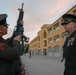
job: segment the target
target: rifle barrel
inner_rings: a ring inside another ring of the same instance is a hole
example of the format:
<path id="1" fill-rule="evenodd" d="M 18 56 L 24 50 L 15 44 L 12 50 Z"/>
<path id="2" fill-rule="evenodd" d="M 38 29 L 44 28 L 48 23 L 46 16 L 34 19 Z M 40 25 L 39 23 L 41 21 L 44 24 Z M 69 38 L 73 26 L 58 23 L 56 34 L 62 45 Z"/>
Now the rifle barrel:
<path id="1" fill-rule="evenodd" d="M 24 2 L 23 4 L 22 2 L 22 8 L 20 9 L 23 9 Z"/>

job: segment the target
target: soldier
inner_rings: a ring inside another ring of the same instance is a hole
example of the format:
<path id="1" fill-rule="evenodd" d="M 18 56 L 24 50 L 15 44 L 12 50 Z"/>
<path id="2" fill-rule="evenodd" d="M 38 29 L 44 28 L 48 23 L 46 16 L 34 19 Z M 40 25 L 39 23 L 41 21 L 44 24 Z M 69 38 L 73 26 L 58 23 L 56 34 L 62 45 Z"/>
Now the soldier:
<path id="1" fill-rule="evenodd" d="M 8 24 L 6 22 L 7 14 L 0 14 L 0 75 L 15 75 L 15 70 L 14 61 L 18 59 L 19 59 L 19 51 L 17 47 L 15 47 L 15 45 L 12 46 L 14 47 L 10 47 L 7 43 L 7 41 L 2 37 L 7 34 Z M 21 36 L 19 35 L 17 36 L 13 39 L 17 41 L 15 42 L 20 42 L 21 40 Z"/>
<path id="2" fill-rule="evenodd" d="M 29 58 L 31 58 L 31 49 L 29 52 Z"/>
<path id="3" fill-rule="evenodd" d="M 72 14 L 65 14 L 61 17 L 63 18 L 61 23 L 65 30 L 68 34 L 68 35 L 63 46 L 63 58 L 65 58 L 65 66 L 64 75 L 76 75 L 76 16 Z"/>

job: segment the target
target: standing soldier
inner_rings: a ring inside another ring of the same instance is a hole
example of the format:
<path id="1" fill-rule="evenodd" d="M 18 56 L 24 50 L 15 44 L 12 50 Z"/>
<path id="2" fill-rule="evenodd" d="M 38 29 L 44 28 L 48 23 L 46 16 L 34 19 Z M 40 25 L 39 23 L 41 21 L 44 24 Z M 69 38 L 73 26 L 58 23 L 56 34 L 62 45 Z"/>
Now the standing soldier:
<path id="1" fill-rule="evenodd" d="M 31 49 L 29 52 L 29 58 L 31 58 Z"/>
<path id="2" fill-rule="evenodd" d="M 5 14 L 0 14 L 0 75 L 15 75 L 15 70 L 14 61 L 18 59 L 19 59 L 19 52 L 18 48 L 13 45 L 13 47 L 10 47 L 7 43 L 7 41 L 2 37 L 7 34 L 8 24 L 6 22 L 7 15 Z M 21 38 L 21 36 L 19 35 L 17 36 L 13 39 L 17 41 L 15 42 L 20 42 Z"/>
<path id="3" fill-rule="evenodd" d="M 76 75 L 76 16 L 71 14 L 65 14 L 62 16 L 63 20 L 62 18 L 62 23 L 61 23 L 65 30 L 68 34 L 68 37 L 67 37 L 65 42 L 63 46 L 63 58 L 65 58 L 65 68 L 64 75 Z"/>

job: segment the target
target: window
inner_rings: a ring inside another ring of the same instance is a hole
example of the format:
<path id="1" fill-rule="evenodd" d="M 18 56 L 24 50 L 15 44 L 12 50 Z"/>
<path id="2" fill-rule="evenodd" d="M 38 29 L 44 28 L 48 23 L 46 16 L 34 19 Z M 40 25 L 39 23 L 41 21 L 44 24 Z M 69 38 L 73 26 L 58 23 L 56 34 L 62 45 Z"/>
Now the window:
<path id="1" fill-rule="evenodd" d="M 56 24 L 55 24 L 53 28 L 56 30 L 60 29 L 59 28 L 59 22 Z"/>
<path id="2" fill-rule="evenodd" d="M 49 38 L 48 41 L 50 43 L 52 43 L 52 38 Z"/>
<path id="3" fill-rule="evenodd" d="M 73 14 L 76 15 L 76 10 L 75 11 L 74 9 Z"/>
<path id="4" fill-rule="evenodd" d="M 52 48 L 51 45 L 48 49 L 48 53 L 52 52 Z"/>
<path id="5" fill-rule="evenodd" d="M 50 28 L 49 30 L 48 28 L 48 33 L 51 34 L 52 32 L 52 28 Z"/>
<path id="6" fill-rule="evenodd" d="M 59 53 L 59 46 L 57 44 L 54 48 L 54 52 L 57 53 Z"/>
<path id="7" fill-rule="evenodd" d="M 68 36 L 67 32 L 63 32 L 62 35 L 63 38 L 66 38 L 67 34 Z"/>
<path id="8" fill-rule="evenodd" d="M 54 35 L 54 40 L 57 41 L 61 40 L 60 39 L 59 34 L 55 36 Z"/>

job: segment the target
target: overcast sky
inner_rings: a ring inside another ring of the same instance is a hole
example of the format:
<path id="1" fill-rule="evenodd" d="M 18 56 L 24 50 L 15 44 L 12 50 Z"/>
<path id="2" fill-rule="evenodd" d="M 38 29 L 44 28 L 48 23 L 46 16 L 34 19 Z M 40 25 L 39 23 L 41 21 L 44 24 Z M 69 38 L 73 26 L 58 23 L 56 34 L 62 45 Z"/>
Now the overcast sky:
<path id="1" fill-rule="evenodd" d="M 72 7 L 76 4 L 76 0 L 1 0 L 0 3 L 0 14 L 4 13 L 8 14 L 8 16 L 7 21 L 10 26 L 9 27 L 8 33 L 9 35 L 4 36 L 7 37 L 8 37 L 12 35 L 12 31 L 9 30 L 13 30 L 16 25 L 17 19 L 18 19 L 18 15 L 19 13 L 18 8 L 21 8 L 22 3 L 24 3 L 24 8 L 23 6 L 24 14 L 24 36 L 25 34 L 28 38 L 29 36 L 31 41 L 37 34 L 37 33 L 40 29 L 43 24 L 50 24 L 52 23 L 63 14 Z"/>

